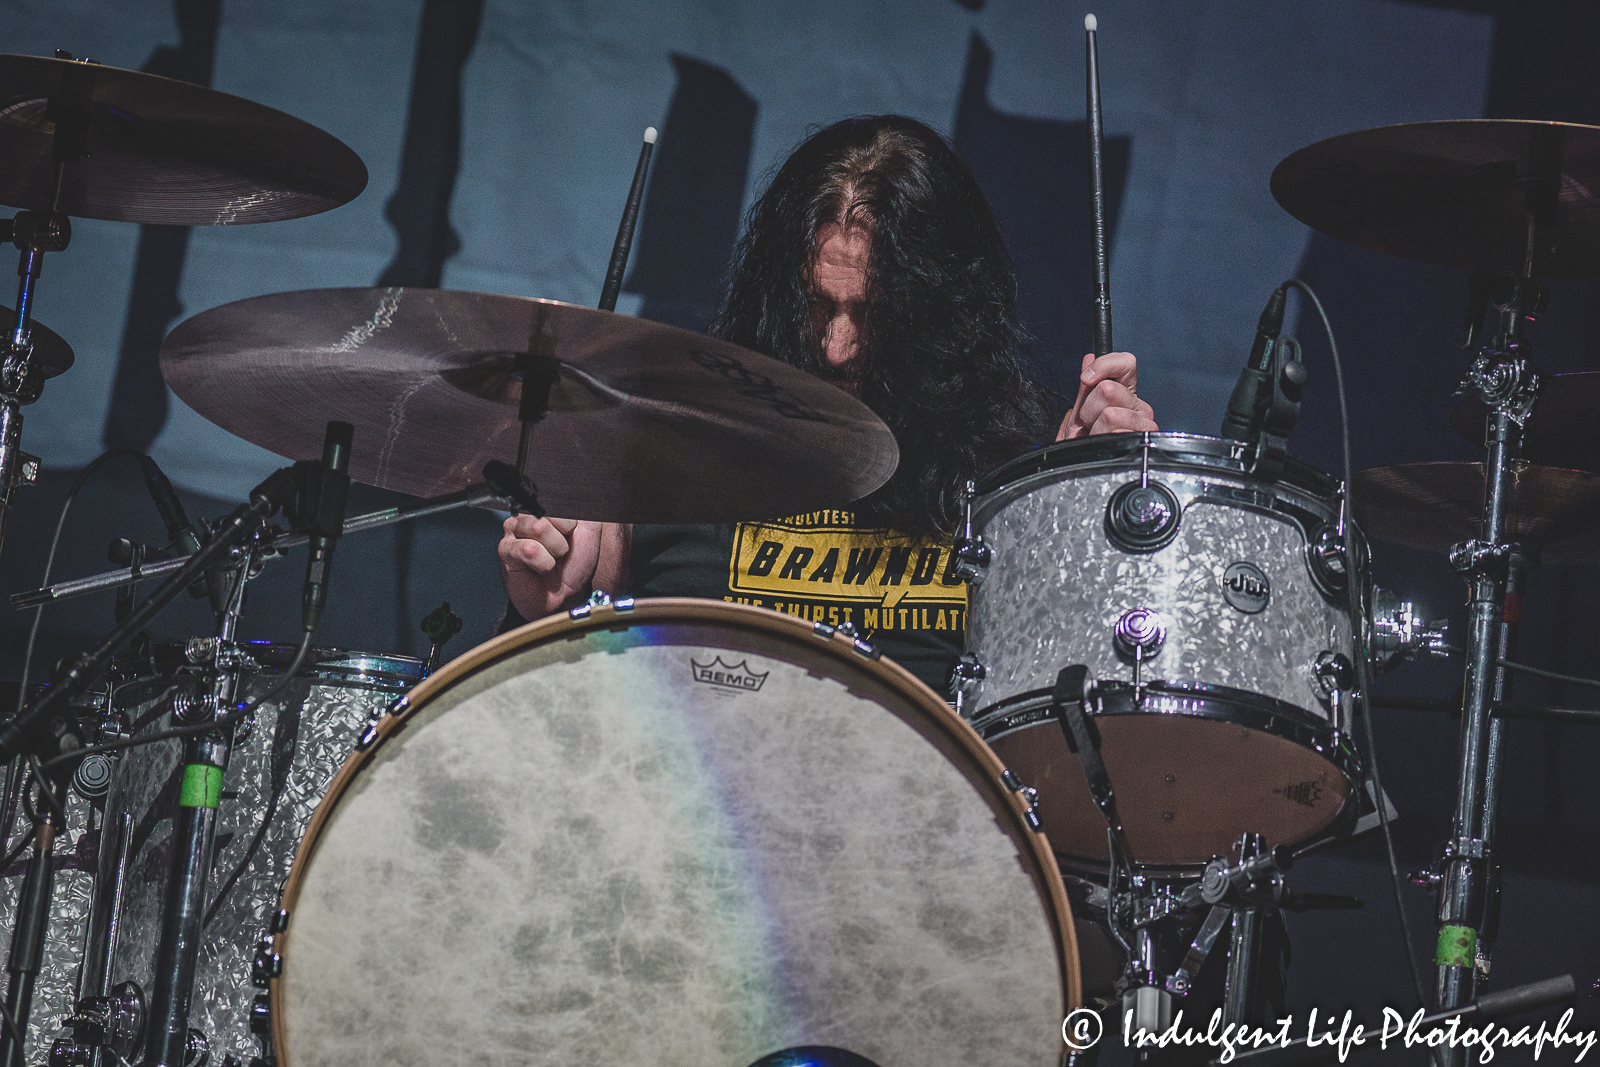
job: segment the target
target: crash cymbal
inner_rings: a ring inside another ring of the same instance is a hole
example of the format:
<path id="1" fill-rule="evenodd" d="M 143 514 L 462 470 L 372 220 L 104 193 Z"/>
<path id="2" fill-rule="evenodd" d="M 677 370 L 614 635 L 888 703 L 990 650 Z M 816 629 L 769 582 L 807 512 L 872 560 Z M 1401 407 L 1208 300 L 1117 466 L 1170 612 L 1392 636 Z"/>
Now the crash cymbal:
<path id="1" fill-rule="evenodd" d="M 367 169 L 356 154 L 336 138 L 283 112 L 188 82 L 86 62 L 17 55 L 0 55 L 0 203 L 30 210 L 49 210 L 54 185 L 56 130 L 69 140 L 75 127 L 82 131 L 81 149 L 69 153 L 59 209 L 69 215 L 103 220 L 182 225 L 229 225 L 292 219 L 328 210 L 354 198 L 367 184 Z"/>
<path id="2" fill-rule="evenodd" d="M 1541 379 L 1537 400 L 1526 424 L 1521 458 L 1529 463 L 1600 473 L 1600 435 L 1595 430 L 1600 424 L 1600 372 L 1548 375 Z M 1467 395 L 1457 400 L 1450 412 L 1449 423 L 1460 436 L 1479 446 L 1485 445 L 1486 407 L 1477 395 Z"/>
<path id="3" fill-rule="evenodd" d="M 1533 208 L 1540 224 L 1532 275 L 1538 277 L 1600 277 L 1600 128 L 1564 123 L 1511 120 L 1462 120 L 1394 125 L 1340 135 L 1295 151 L 1276 167 L 1271 178 L 1271 193 L 1292 216 L 1323 233 L 1382 253 L 1443 266 L 1522 273 L 1527 240 L 1526 208 Z"/>
<path id="4" fill-rule="evenodd" d="M 1446 553 L 1452 545 L 1480 536 L 1484 491 L 1482 464 L 1461 462 L 1411 464 L 1362 470 L 1355 475 L 1357 514 L 1363 530 L 1375 540 Z M 1508 538 L 1538 552 L 1543 562 L 1559 564 L 1600 563 L 1600 474 L 1523 464 L 1514 474 L 1515 503 L 1507 523 Z"/>
<path id="5" fill-rule="evenodd" d="M 226 304 L 191 318 L 168 335 L 161 352 L 162 372 L 179 397 L 224 429 L 291 459 L 320 456 L 326 421 L 339 419 L 355 426 L 349 474 L 361 482 L 426 497 L 450 492 L 478 481 L 487 460 L 515 462 L 520 434 L 517 358 L 537 332 L 540 350 L 560 360 L 560 379 L 550 391 L 549 414 L 533 431 L 530 468 L 542 502 L 552 514 L 575 518 L 635 522 L 711 522 L 769 518 L 824 507 L 842 507 L 883 485 L 897 465 L 898 451 L 891 432 L 866 406 L 832 385 L 771 358 L 674 327 L 548 300 L 425 289 L 305 290 Z"/>
<path id="6" fill-rule="evenodd" d="M 33 355 L 34 373 L 39 374 L 45 379 L 56 377 L 71 368 L 74 363 L 74 352 L 66 341 L 36 320 L 31 320 L 30 328 L 33 344 Z M 9 337 L 15 318 L 15 310 L 0 306 L 0 335 Z"/>

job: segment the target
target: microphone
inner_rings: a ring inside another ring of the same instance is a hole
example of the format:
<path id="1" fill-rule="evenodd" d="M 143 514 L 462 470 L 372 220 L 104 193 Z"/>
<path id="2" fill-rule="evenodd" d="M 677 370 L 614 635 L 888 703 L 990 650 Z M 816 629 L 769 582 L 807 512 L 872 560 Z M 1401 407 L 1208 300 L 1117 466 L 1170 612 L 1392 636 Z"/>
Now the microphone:
<path id="1" fill-rule="evenodd" d="M 1274 386 L 1272 369 L 1274 348 L 1281 332 L 1286 307 L 1287 287 L 1281 286 L 1273 291 L 1260 318 L 1254 343 L 1248 360 L 1232 393 L 1222 425 L 1221 437 L 1247 442 L 1252 439 L 1259 415 L 1271 400 Z"/>
<path id="2" fill-rule="evenodd" d="M 170 482 L 155 460 L 147 455 L 141 455 L 139 459 L 145 483 L 168 533 L 172 555 L 192 555 L 201 548 L 198 536 L 186 515 L 185 511 Z"/>
<path id="3" fill-rule="evenodd" d="M 308 564 L 302 602 L 302 625 L 306 633 L 313 632 L 319 624 L 325 607 L 334 546 L 343 531 L 349 484 L 348 468 L 354 426 L 345 422 L 329 421 L 326 428 L 324 451 L 320 465 L 315 468 L 307 494 L 309 506 L 307 512 L 310 519 Z"/>

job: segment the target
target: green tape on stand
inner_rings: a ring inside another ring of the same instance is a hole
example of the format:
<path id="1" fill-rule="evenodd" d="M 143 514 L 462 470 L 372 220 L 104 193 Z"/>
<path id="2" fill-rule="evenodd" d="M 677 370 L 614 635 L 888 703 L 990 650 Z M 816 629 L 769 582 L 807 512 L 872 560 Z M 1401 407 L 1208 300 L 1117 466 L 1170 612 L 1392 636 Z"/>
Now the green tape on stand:
<path id="1" fill-rule="evenodd" d="M 222 768 L 201 764 L 192 764 L 185 767 L 179 801 L 181 807 L 192 807 L 217 808 L 219 804 L 223 773 Z"/>
<path id="2" fill-rule="evenodd" d="M 1440 928 L 1436 953 L 1436 964 L 1444 966 L 1472 967 L 1475 961 L 1476 933 L 1473 927 L 1448 925 Z"/>

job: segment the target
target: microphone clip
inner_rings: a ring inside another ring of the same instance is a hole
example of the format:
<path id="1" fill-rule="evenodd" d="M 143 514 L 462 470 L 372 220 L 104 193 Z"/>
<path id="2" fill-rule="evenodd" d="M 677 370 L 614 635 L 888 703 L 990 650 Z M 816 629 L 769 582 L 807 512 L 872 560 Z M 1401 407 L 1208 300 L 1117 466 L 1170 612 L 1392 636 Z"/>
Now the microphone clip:
<path id="1" fill-rule="evenodd" d="M 1276 479 L 1284 467 L 1287 457 L 1287 438 L 1298 422 L 1307 370 L 1300 356 L 1300 346 L 1292 336 L 1272 339 L 1267 378 L 1259 395 L 1256 417 L 1252 420 L 1250 474 L 1265 479 Z"/>

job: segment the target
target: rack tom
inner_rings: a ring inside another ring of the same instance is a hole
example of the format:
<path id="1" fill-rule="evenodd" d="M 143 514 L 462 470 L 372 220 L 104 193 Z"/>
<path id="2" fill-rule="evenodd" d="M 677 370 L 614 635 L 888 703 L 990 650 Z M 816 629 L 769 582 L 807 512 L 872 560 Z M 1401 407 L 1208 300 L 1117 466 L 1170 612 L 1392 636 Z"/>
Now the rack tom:
<path id="1" fill-rule="evenodd" d="M 974 583 L 967 645 L 975 661 L 958 681 L 964 713 L 1005 762 L 1041 793 L 1041 816 L 1056 851 L 1076 867 L 1099 867 L 1107 861 L 1106 828 L 1051 710 L 1051 690 L 1061 668 L 1085 664 L 1099 683 L 1096 722 L 1131 852 L 1147 868 L 1188 869 L 1226 853 L 1240 833 L 1261 833 L 1270 845 L 1304 843 L 1345 814 L 1359 771 L 1343 707 L 1318 680 L 1317 665 L 1332 655 L 1355 656 L 1355 638 L 1346 604 L 1344 555 L 1338 548 L 1339 501 L 1334 481 L 1292 459 L 1276 481 L 1248 474 L 1243 444 L 1171 432 L 1099 436 L 1058 444 L 997 468 L 980 484 L 972 521 L 990 554 Z M 1366 557 L 1352 523 L 1357 559 Z"/>

